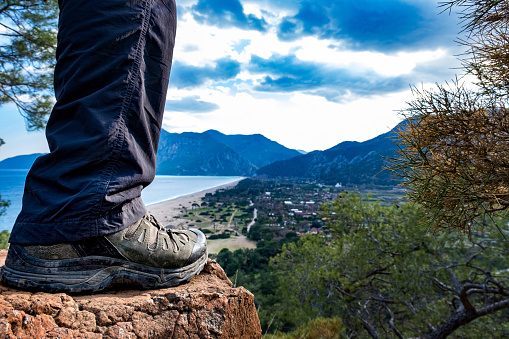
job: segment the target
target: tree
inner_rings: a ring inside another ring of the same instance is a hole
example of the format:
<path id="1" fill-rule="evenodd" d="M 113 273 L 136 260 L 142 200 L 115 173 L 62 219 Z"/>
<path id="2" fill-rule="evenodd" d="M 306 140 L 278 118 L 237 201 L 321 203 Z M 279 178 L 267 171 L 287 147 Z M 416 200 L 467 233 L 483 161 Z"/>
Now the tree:
<path id="1" fill-rule="evenodd" d="M 409 188 L 409 197 L 423 206 L 434 228 L 454 229 L 469 232 L 479 220 L 483 222 L 500 211 L 509 209 L 509 37 L 509 2 L 497 0 L 452 0 L 443 4 L 446 9 L 459 8 L 467 36 L 459 42 L 468 49 L 463 60 L 464 71 L 476 79 L 474 89 L 470 89 L 456 80 L 450 85 L 438 87 L 434 90 L 415 90 L 415 98 L 404 113 L 408 123 L 398 131 L 399 154 L 392 162 L 392 169 L 403 178 L 403 185 Z"/>
<path id="2" fill-rule="evenodd" d="M 498 232 L 475 235 L 472 244 L 464 235 L 451 233 L 431 234 L 418 225 L 423 216 L 419 208 L 409 203 L 399 205 L 383 206 L 378 202 L 365 201 L 360 194 L 351 193 L 343 196 L 324 208 L 324 213 L 329 219 L 328 227 L 332 237 L 309 235 L 302 237 L 299 242 L 286 245 L 283 250 L 272 262 L 272 267 L 279 278 L 277 294 L 282 297 L 270 310 L 276 316 L 272 328 L 290 330 L 317 317 L 341 317 L 350 337 L 393 337 L 404 338 L 415 337 L 444 338 L 454 332 L 458 337 L 483 338 L 490 332 L 495 337 L 508 337 L 509 326 L 505 320 L 509 314 L 509 274 L 506 270 L 509 266 L 509 247 Z"/>
<path id="3" fill-rule="evenodd" d="M 46 118 L 53 105 L 53 95 L 52 90 L 53 86 L 52 75 L 54 66 L 56 42 L 58 11 L 57 0 L 5 0 L 0 5 L 0 35 L 1 39 L 0 48 L 0 105 L 10 102 L 14 103 L 25 119 L 27 130 L 33 130 L 43 128 L 46 122 Z M 0 199 L 0 216 L 4 212 L 9 203 Z M 4 140 L 0 139 L 0 146 L 4 144 Z"/>
<path id="4" fill-rule="evenodd" d="M 0 6 L 0 21 L 2 41 L 0 45 L 0 103 L 14 102 L 20 113 L 25 117 L 27 129 L 31 130 L 43 128 L 47 117 L 53 105 L 53 80 L 52 76 L 55 61 L 55 57 L 58 11 L 57 0 L 4 0 Z"/>

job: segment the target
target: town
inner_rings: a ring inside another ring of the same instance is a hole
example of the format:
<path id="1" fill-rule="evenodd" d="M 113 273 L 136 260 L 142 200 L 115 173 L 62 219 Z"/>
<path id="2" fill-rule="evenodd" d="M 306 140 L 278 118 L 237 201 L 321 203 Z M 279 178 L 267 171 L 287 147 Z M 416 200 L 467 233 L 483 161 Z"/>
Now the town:
<path id="1" fill-rule="evenodd" d="M 201 229 L 208 236 L 210 252 L 215 254 L 225 247 L 233 250 L 242 247 L 255 248 L 253 241 L 279 239 L 286 237 L 298 236 L 309 233 L 318 234 L 325 232 L 326 220 L 321 214 L 321 208 L 322 204 L 333 201 L 341 193 L 348 191 L 359 191 L 363 193 L 368 193 L 355 187 L 345 187 L 340 183 L 333 185 L 324 185 L 320 183 L 311 181 L 285 180 L 272 180 L 249 178 L 241 181 L 233 188 L 218 190 L 214 193 L 207 193 L 200 203 L 193 203 L 190 209 L 182 206 L 179 220 L 185 220 L 185 227 L 193 227 Z M 370 195 L 365 199 L 377 199 L 386 204 L 390 204 L 402 198 L 403 192 L 392 187 L 369 190 Z"/>

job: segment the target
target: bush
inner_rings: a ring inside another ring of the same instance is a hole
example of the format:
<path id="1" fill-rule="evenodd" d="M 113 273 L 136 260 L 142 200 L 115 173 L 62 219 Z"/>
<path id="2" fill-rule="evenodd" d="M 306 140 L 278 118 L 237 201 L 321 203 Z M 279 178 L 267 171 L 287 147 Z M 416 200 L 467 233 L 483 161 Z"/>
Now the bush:
<path id="1" fill-rule="evenodd" d="M 310 323 L 305 326 L 299 327 L 296 331 L 289 333 L 285 333 L 277 332 L 272 335 L 267 335 L 263 336 L 263 339 L 336 339 L 340 339 L 340 334 L 343 329 L 343 321 L 339 318 L 336 317 L 332 318 L 319 318 L 313 319 Z"/>
<path id="2" fill-rule="evenodd" d="M 0 249 L 8 249 L 9 245 L 8 241 L 10 236 L 10 233 L 6 230 L 2 230 L 4 231 L 0 232 Z"/>
<path id="3" fill-rule="evenodd" d="M 291 232 L 286 233 L 285 237 L 289 239 L 293 238 L 298 237 L 297 233 L 293 231 L 289 231 Z"/>
<path id="4" fill-rule="evenodd" d="M 212 240 L 217 239 L 225 239 L 230 238 L 230 234 L 222 233 L 220 234 L 214 234 L 208 237 L 208 239 Z"/>

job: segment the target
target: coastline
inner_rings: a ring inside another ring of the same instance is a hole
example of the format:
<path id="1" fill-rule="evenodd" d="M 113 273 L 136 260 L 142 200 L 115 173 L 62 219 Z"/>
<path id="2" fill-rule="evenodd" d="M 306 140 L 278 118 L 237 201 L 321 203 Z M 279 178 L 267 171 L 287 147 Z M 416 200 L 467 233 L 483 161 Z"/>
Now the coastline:
<path id="1" fill-rule="evenodd" d="M 246 177 L 242 177 L 232 182 L 207 189 L 189 194 L 173 198 L 160 202 L 148 205 L 147 208 L 148 212 L 152 214 L 157 220 L 165 226 L 180 227 L 185 227 L 188 222 L 187 220 L 178 218 L 182 207 L 192 209 L 192 204 L 195 203 L 200 204 L 203 197 L 208 193 L 213 193 L 220 189 L 233 188 L 242 180 Z"/>

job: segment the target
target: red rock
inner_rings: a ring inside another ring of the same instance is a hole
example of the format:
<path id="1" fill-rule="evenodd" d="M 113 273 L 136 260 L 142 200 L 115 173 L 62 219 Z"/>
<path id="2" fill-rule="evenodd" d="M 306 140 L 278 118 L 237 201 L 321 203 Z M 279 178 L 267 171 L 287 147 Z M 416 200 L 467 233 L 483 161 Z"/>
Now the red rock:
<path id="1" fill-rule="evenodd" d="M 243 287 L 233 288 L 225 273 L 216 262 L 209 260 L 202 273 L 196 276 L 187 284 L 171 288 L 144 291 L 134 290 L 115 291 L 92 295 L 71 296 L 64 294 L 34 293 L 20 291 L 0 285 L 0 338 L 155 338 L 195 339 L 222 338 L 227 339 L 250 338 L 261 338 L 261 330 L 254 303 L 254 296 Z"/>

